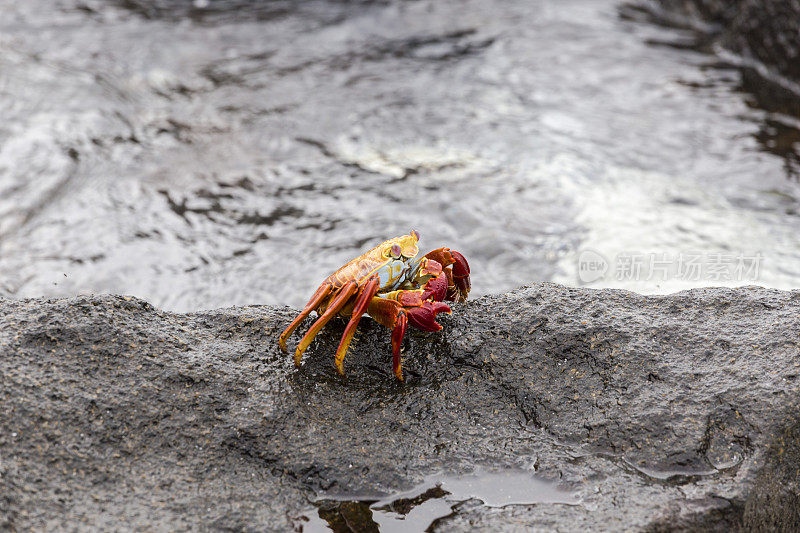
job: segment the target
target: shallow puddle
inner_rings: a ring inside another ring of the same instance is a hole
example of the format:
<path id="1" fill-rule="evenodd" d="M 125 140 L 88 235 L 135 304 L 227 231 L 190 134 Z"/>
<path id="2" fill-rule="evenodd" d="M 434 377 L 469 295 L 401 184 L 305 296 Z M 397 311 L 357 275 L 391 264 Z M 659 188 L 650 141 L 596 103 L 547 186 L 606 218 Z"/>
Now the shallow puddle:
<path id="1" fill-rule="evenodd" d="M 558 487 L 555 483 L 536 477 L 532 473 L 523 471 L 502 471 L 498 472 L 479 472 L 469 475 L 453 476 L 437 475 L 427 478 L 425 482 L 407 491 L 383 497 L 372 497 L 353 495 L 326 495 L 315 502 L 316 509 L 310 510 L 298 519 L 298 529 L 304 532 L 401 532 L 426 531 L 443 518 L 457 514 L 459 504 L 472 499 L 480 500 L 486 507 L 502 507 L 514 505 L 556 504 L 577 505 L 581 502 L 572 494 Z"/>

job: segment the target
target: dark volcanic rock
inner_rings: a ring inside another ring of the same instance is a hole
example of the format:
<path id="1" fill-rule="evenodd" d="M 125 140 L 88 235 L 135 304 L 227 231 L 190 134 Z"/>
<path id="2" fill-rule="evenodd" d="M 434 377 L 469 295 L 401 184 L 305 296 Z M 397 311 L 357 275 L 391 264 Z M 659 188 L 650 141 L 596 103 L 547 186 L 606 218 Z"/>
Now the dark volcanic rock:
<path id="1" fill-rule="evenodd" d="M 530 468 L 577 496 L 579 505 L 545 504 L 490 508 L 473 499 L 456 505 L 452 515 L 436 522 L 437 530 L 510 530 L 524 526 L 569 530 L 627 529 L 648 530 L 798 527 L 798 418 L 800 293 L 755 288 L 694 290 L 667 296 L 643 296 L 622 291 L 570 289 L 550 283 L 456 305 L 441 334 L 412 333 L 405 344 L 406 385 L 393 381 L 387 333 L 369 320 L 362 321 L 362 337 L 346 361 L 347 378 L 337 377 L 331 359 L 343 325 L 328 328 L 310 350 L 300 371 L 276 347 L 276 337 L 295 312 L 288 308 L 250 307 L 186 314 L 165 313 L 134 297 L 96 296 L 56 300 L 0 301 L 0 527 L 11 530 L 85 528 L 284 530 L 303 526 L 302 518 L 319 494 L 382 494 L 405 490 L 435 472 L 458 473 L 475 469 Z"/>

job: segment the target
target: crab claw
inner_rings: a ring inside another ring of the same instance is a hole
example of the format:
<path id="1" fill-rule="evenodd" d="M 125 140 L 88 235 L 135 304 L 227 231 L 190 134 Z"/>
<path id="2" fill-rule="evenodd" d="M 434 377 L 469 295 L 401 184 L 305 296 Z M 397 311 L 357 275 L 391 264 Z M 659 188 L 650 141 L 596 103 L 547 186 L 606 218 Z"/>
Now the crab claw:
<path id="1" fill-rule="evenodd" d="M 430 251 L 425 257 L 439 262 L 444 268 L 448 283 L 447 293 L 443 299 L 451 301 L 460 302 L 466 301 L 471 287 L 469 276 L 470 271 L 468 263 L 462 254 L 445 247 Z"/>
<path id="2" fill-rule="evenodd" d="M 451 250 L 450 253 L 454 261 L 452 266 L 453 272 L 453 281 L 459 292 L 460 301 L 464 301 L 466 300 L 471 288 L 470 277 L 469 278 L 470 268 L 464 256 L 458 252 Z"/>
<path id="3" fill-rule="evenodd" d="M 444 300 L 447 294 L 448 283 L 446 274 L 443 272 L 438 276 L 431 280 L 426 284 L 422 299 L 425 300 L 431 299 L 435 301 L 440 302 Z"/>
<path id="4" fill-rule="evenodd" d="M 424 258 L 424 261 L 419 271 L 418 276 L 422 278 L 435 278 L 439 276 L 442 272 L 443 268 L 442 264 L 435 260 L 430 258 Z"/>
<path id="5" fill-rule="evenodd" d="M 407 309 L 406 313 L 408 317 L 408 323 L 414 327 L 421 330 L 432 332 L 441 330 L 442 326 L 435 320 L 437 314 L 443 312 L 450 314 L 451 310 L 448 305 L 441 302 L 437 302 L 426 300 L 420 306 Z"/>

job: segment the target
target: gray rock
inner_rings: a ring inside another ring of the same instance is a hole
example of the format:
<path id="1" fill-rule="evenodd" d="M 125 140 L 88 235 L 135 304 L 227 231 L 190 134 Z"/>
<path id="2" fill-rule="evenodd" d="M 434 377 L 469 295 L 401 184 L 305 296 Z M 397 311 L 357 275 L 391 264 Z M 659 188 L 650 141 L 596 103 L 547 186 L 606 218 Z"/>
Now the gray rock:
<path id="1" fill-rule="evenodd" d="M 327 327 L 309 350 L 299 371 L 277 347 L 275 339 L 296 312 L 291 308 L 247 307 L 186 314 L 165 313 L 136 298 L 116 296 L 84 296 L 67 299 L 0 300 L 0 529 L 284 530 L 303 527 L 308 516 L 317 516 L 316 499 L 321 517 L 358 531 L 354 516 L 371 527 L 369 507 L 355 502 L 407 490 L 432 475 L 511 468 L 534 471 L 539 478 L 555 482 L 579 501 L 577 505 L 546 503 L 491 508 L 474 499 L 452 503 L 452 514 L 435 521 L 432 530 L 662 530 L 799 528 L 798 421 L 800 293 L 757 288 L 693 290 L 666 296 L 644 296 L 623 291 L 575 289 L 545 283 L 456 305 L 440 334 L 410 333 L 405 344 L 405 385 L 393 381 L 388 333 L 370 320 L 362 320 L 360 340 L 346 360 L 346 379 L 335 374 L 332 355 L 344 324 Z M 333 496 L 349 494 L 351 502 L 336 504 Z"/>

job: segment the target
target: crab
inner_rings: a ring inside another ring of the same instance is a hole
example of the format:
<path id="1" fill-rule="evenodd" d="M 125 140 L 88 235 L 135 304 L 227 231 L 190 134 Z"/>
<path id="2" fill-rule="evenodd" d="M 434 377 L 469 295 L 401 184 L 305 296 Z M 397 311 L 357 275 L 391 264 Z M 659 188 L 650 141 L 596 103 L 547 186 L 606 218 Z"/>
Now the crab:
<path id="1" fill-rule="evenodd" d="M 393 355 L 393 373 L 398 380 L 403 381 L 400 351 L 402 341 L 408 325 L 424 331 L 438 331 L 443 328 L 435 319 L 439 313 L 451 314 L 451 308 L 442 301 L 462 302 L 466 300 L 470 291 L 469 265 L 463 255 L 444 246 L 417 258 L 420 234 L 413 229 L 409 234 L 390 239 L 350 261 L 325 279 L 300 313 L 279 336 L 279 347 L 287 353 L 286 340 L 314 310 L 319 316 L 299 342 L 294 355 L 295 366 L 300 367 L 303 354 L 315 337 L 334 316 L 350 317 L 335 355 L 335 367 L 340 375 L 344 375 L 344 360 L 362 315 L 366 313 L 381 325 L 390 329 Z"/>

